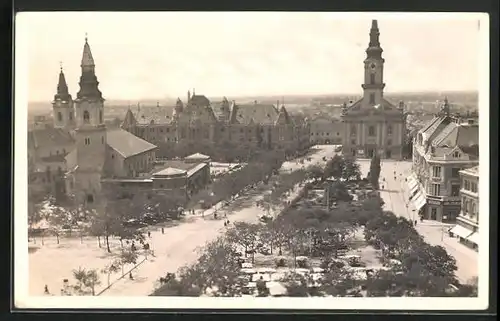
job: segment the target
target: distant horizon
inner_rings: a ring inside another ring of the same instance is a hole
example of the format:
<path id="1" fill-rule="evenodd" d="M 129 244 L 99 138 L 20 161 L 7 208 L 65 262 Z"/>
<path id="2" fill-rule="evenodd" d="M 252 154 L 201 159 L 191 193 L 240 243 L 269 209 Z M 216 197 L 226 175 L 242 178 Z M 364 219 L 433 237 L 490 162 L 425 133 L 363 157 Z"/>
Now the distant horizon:
<path id="1" fill-rule="evenodd" d="M 345 98 L 362 96 L 362 92 L 354 93 L 329 93 L 307 94 L 302 94 L 282 95 L 278 94 L 260 95 L 259 94 L 253 95 L 231 95 L 233 96 L 225 95 L 210 95 L 198 92 L 197 94 L 206 96 L 208 98 L 220 98 L 224 97 L 228 98 L 245 99 L 261 98 L 265 99 L 285 97 L 285 105 L 286 103 L 286 98 L 298 98 L 302 97 L 307 98 L 332 97 L 341 97 L 345 96 Z M 404 91 L 384 92 L 384 95 L 390 96 L 393 95 L 417 95 L 419 94 L 426 95 L 442 93 L 443 97 L 447 94 L 477 94 L 480 92 L 476 90 L 448 90 L 444 91 L 436 90 L 429 90 L 427 91 L 416 91 L 412 92 L 408 91 Z M 157 97 L 134 99 L 112 98 L 104 97 L 105 101 L 120 102 L 125 102 L 129 101 L 135 103 L 143 101 L 156 101 L 175 100 L 179 98 L 184 102 L 186 97 L 170 97 L 156 98 Z M 29 104 L 51 104 L 52 100 L 51 98 L 46 101 L 38 100 L 28 101 Z"/>

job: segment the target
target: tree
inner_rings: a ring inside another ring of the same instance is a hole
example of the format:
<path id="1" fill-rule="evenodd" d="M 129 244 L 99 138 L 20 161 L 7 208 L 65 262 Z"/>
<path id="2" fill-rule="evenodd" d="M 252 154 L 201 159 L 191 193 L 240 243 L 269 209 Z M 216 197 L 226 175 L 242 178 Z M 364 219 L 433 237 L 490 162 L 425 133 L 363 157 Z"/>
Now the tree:
<path id="1" fill-rule="evenodd" d="M 346 166 L 345 159 L 343 156 L 336 154 L 328 161 L 327 162 L 324 171 L 323 180 L 328 179 L 326 178 L 332 177 L 337 180 L 341 179 L 345 175 L 343 175 Z"/>
<path id="2" fill-rule="evenodd" d="M 307 168 L 307 178 L 312 180 L 317 181 L 323 178 L 324 171 L 323 170 L 320 166 L 316 165 L 314 165 Z"/>
<path id="3" fill-rule="evenodd" d="M 379 189 L 379 182 L 380 174 L 381 170 L 380 159 L 379 155 L 375 152 L 371 160 L 370 166 L 370 170 L 368 178 L 374 189 Z"/>
<path id="4" fill-rule="evenodd" d="M 344 167 L 342 173 L 342 178 L 347 181 L 353 180 L 357 180 L 358 182 L 361 178 L 361 173 L 359 164 L 356 161 L 353 157 L 345 157 L 344 160 Z"/>
<path id="5" fill-rule="evenodd" d="M 120 265 L 118 261 L 116 260 L 106 266 L 101 270 L 101 272 L 107 275 L 107 285 L 110 286 L 110 277 L 112 273 L 117 273 L 120 269 Z"/>
<path id="6" fill-rule="evenodd" d="M 76 286 L 74 287 L 78 294 L 83 295 L 90 293 L 91 295 L 95 295 L 95 287 L 101 283 L 97 272 L 95 269 L 87 270 L 84 268 L 79 267 L 79 270 L 73 270 L 73 275 L 77 282 Z"/>
<path id="7" fill-rule="evenodd" d="M 123 276 L 124 272 L 124 266 L 127 264 L 136 264 L 137 262 L 138 256 L 136 252 L 132 250 L 122 250 L 118 259 L 117 264 L 118 262 L 121 267 L 122 273 Z"/>
<path id="8" fill-rule="evenodd" d="M 233 227 L 227 231 L 226 235 L 227 235 L 228 240 L 243 247 L 244 248 L 245 258 L 250 251 L 252 254 L 252 263 L 254 260 L 255 253 L 260 227 L 256 224 L 251 224 L 244 222 L 235 222 Z"/>
<path id="9" fill-rule="evenodd" d="M 331 182 L 327 182 L 328 186 L 328 192 L 329 198 L 331 202 L 338 202 L 336 201 L 348 202 L 352 201 L 353 197 L 350 194 L 345 183 L 338 181 L 335 181 Z"/>
<path id="10" fill-rule="evenodd" d="M 224 237 L 221 237 L 207 244 L 201 251 L 200 256 L 194 264 L 182 268 L 176 278 L 171 278 L 164 284 L 155 290 L 152 296 L 199 296 L 204 294 L 214 296 L 223 296 L 232 297 L 240 295 L 243 287 L 243 281 L 240 277 L 240 267 L 238 259 L 238 253 L 231 242 Z"/>

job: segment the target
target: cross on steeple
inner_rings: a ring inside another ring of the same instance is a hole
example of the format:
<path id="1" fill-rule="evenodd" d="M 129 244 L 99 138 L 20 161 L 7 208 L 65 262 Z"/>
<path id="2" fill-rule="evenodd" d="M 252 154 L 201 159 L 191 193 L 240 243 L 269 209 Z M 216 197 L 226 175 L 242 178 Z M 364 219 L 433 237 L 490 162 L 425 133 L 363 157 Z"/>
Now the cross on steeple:
<path id="1" fill-rule="evenodd" d="M 62 61 L 59 61 L 60 67 L 61 72 L 63 69 L 62 65 Z"/>
<path id="2" fill-rule="evenodd" d="M 88 38 L 88 34 L 89 33 L 85 32 L 85 42 L 87 42 Z"/>

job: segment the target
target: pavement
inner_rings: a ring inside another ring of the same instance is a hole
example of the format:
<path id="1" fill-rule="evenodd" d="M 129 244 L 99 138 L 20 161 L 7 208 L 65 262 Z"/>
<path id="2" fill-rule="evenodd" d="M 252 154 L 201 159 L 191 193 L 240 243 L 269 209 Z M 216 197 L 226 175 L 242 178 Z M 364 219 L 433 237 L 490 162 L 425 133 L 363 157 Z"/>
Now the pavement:
<path id="1" fill-rule="evenodd" d="M 386 210 L 392 211 L 395 215 L 404 217 L 413 221 L 417 220 L 416 230 L 423 236 L 426 242 L 432 245 L 439 245 L 444 247 L 450 255 L 456 259 L 458 268 L 456 274 L 459 280 L 464 283 L 474 277 L 478 277 L 478 253 L 462 244 L 455 238 L 449 236 L 447 230 L 455 224 L 447 224 L 436 221 L 428 220 L 420 221 L 418 214 L 412 202 L 408 201 L 409 191 L 405 180 L 411 173 L 411 161 L 403 161 L 381 160 L 381 185 L 385 188 L 381 192 L 381 196 L 385 203 Z M 369 172 L 370 160 L 358 160 L 363 177 Z M 396 179 L 394 179 L 394 172 L 396 172 Z M 383 177 L 386 181 L 382 181 Z"/>

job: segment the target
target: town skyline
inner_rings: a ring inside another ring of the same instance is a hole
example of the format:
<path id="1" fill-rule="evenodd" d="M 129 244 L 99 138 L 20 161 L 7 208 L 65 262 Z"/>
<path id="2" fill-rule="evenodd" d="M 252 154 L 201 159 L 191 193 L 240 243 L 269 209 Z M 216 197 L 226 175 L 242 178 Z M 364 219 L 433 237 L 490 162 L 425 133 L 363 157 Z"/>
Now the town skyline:
<path id="1" fill-rule="evenodd" d="M 18 24 L 27 31 L 27 44 L 38 49 L 28 51 L 29 71 L 29 102 L 50 101 L 55 91 L 61 62 L 71 94 L 77 93 L 81 54 L 86 33 L 96 64 L 96 73 L 104 97 L 113 100 L 132 100 L 178 98 L 185 99 L 188 90 L 211 96 L 248 96 L 356 94 L 361 92 L 363 77 L 363 62 L 368 41 L 368 30 L 371 18 L 379 18 L 381 46 L 384 50 L 386 91 L 391 93 L 441 91 L 478 91 L 478 45 L 479 39 L 478 20 L 470 16 L 435 16 L 414 18 L 389 16 L 365 15 L 349 20 L 335 14 L 321 13 L 268 13 L 165 13 L 93 13 L 91 24 L 87 13 L 31 13 L 18 17 Z M 187 20 L 194 20 L 180 33 L 172 30 L 171 25 L 181 24 Z M 55 35 L 42 40 L 41 33 Z M 141 27 L 134 27 L 133 21 L 141 21 Z M 296 76 L 290 81 L 290 71 Z M 61 24 L 65 25 L 64 31 L 59 29 Z M 105 22 L 112 27 L 103 28 Z M 434 57 L 447 57 L 439 61 Z M 140 36 L 149 33 L 149 37 Z M 163 42 L 162 38 L 171 40 Z"/>

